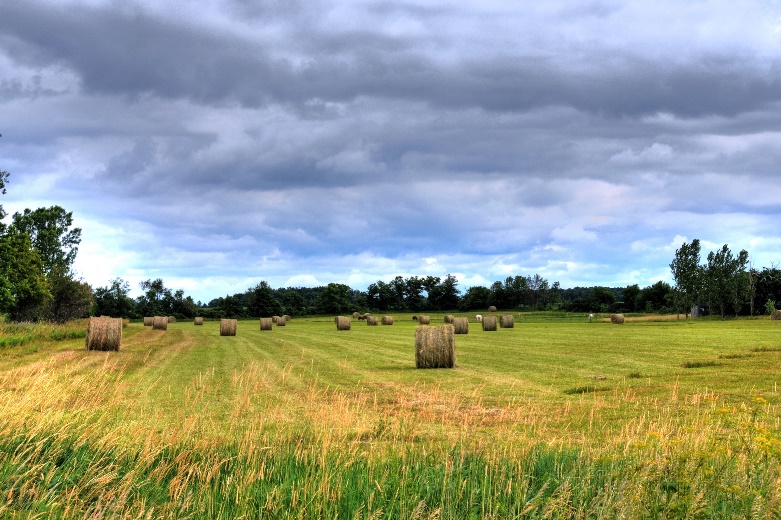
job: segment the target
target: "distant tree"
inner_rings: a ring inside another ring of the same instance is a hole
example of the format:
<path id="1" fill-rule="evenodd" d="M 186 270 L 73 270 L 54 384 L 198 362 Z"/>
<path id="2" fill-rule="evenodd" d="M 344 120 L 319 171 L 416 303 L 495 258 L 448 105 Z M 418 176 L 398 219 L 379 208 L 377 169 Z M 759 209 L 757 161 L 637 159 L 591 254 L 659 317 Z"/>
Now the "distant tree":
<path id="1" fill-rule="evenodd" d="M 733 254 L 726 243 L 722 248 L 715 252 L 710 252 L 707 258 L 707 263 L 704 270 L 705 290 L 711 308 L 718 310 L 723 319 L 726 311 L 730 306 L 734 309 L 739 309 L 745 300 L 746 294 L 745 285 L 741 284 L 748 261 L 748 253 L 742 249 L 736 258 Z"/>
<path id="2" fill-rule="evenodd" d="M 145 316 L 169 316 L 172 312 L 171 305 L 173 298 L 170 289 L 166 288 L 162 279 L 158 278 L 154 280 L 147 280 L 140 282 L 140 288 L 145 292 L 137 300 L 137 308 L 140 315 Z"/>
<path id="3" fill-rule="evenodd" d="M 329 283 L 319 295 L 316 306 L 318 314 L 339 314 L 349 312 L 353 305 L 352 292 L 351 288 L 347 285 L 335 283 Z"/>
<path id="4" fill-rule="evenodd" d="M 423 309 L 424 305 L 423 291 L 424 287 L 422 279 L 416 276 L 413 276 L 406 279 L 404 297 L 406 309 L 413 312 L 417 312 Z"/>
<path id="5" fill-rule="evenodd" d="M 460 296 L 457 286 L 458 281 L 455 276 L 448 274 L 445 279 L 431 289 L 428 296 L 429 302 L 429 306 L 434 310 L 450 310 L 457 309 L 459 304 Z"/>
<path id="6" fill-rule="evenodd" d="M 82 280 L 74 277 L 70 271 L 60 267 L 54 267 L 48 274 L 47 279 L 52 297 L 44 308 L 41 318 L 58 323 L 89 316 L 94 299 L 91 286 Z"/>
<path id="7" fill-rule="evenodd" d="M 46 275 L 54 269 L 60 269 L 60 274 L 69 271 L 75 259 L 81 239 L 81 228 L 72 228 L 72 212 L 66 212 L 61 206 L 52 206 L 48 208 L 39 208 L 35 210 L 25 209 L 23 213 L 14 213 L 11 227 L 30 236 L 33 246 L 38 252 Z"/>
<path id="8" fill-rule="evenodd" d="M 700 243 L 698 239 L 694 239 L 690 244 L 684 242 L 679 249 L 676 250 L 674 260 L 670 263 L 670 267 L 675 283 L 675 294 L 677 302 L 678 311 L 682 306 L 687 319 L 691 308 L 695 305 L 700 297 L 702 290 L 702 269 L 700 265 Z"/>
<path id="9" fill-rule="evenodd" d="M 220 316 L 224 318 L 238 319 L 244 316 L 244 308 L 240 299 L 235 295 L 228 295 L 223 299 L 220 311 Z"/>
<path id="10" fill-rule="evenodd" d="M 273 290 L 266 281 L 262 281 L 258 284 L 249 290 L 250 294 L 248 309 L 250 316 L 258 318 L 263 317 L 269 317 L 283 314 L 282 304 L 275 296 Z"/>
<path id="11" fill-rule="evenodd" d="M 118 277 L 111 281 L 109 286 L 103 287 L 99 287 L 94 290 L 94 299 L 93 314 L 98 316 L 102 315 L 116 317 L 129 318 L 136 315 L 134 300 L 129 296 L 130 286 L 126 281 Z"/>
<path id="12" fill-rule="evenodd" d="M 667 283 L 663 281 L 659 281 L 641 290 L 637 298 L 637 304 L 638 310 L 649 312 L 660 312 L 670 310 L 675 305 L 673 288 Z"/>
<path id="13" fill-rule="evenodd" d="M 765 302 L 769 301 L 776 302 L 781 302 L 781 271 L 773 265 L 769 268 L 765 267 L 758 274 L 756 284 L 756 292 L 755 299 L 759 302 Z"/>
<path id="14" fill-rule="evenodd" d="M 592 288 L 589 298 L 589 308 L 594 311 L 603 312 L 608 312 L 616 300 L 614 292 L 610 289 L 606 287 L 597 286 Z"/>
<path id="15" fill-rule="evenodd" d="M 197 305 L 191 296 L 184 296 L 184 290 L 180 289 L 173 292 L 171 306 L 171 314 L 177 317 L 186 318 L 194 318 L 196 314 Z"/>
<path id="16" fill-rule="evenodd" d="M 52 298 L 44 275 L 42 263 L 37 250 L 33 248 L 29 235 L 18 230 L 9 229 L 0 236 L 0 312 L 7 312 L 11 320 L 18 321 L 25 321 L 37 319 L 41 308 Z"/>
<path id="17" fill-rule="evenodd" d="M 490 304 L 492 293 L 491 289 L 483 286 L 474 286 L 469 288 L 461 298 L 459 304 L 458 309 L 463 311 L 480 310 L 486 309 Z"/>
<path id="18" fill-rule="evenodd" d="M 283 293 L 282 298 L 284 313 L 293 316 L 301 316 L 307 313 L 306 302 L 303 296 L 300 292 L 291 290 Z"/>
<path id="19" fill-rule="evenodd" d="M 624 288 L 622 296 L 625 312 L 634 312 L 638 311 L 638 301 L 641 290 L 637 284 L 633 284 L 628 286 Z"/>
<path id="20" fill-rule="evenodd" d="M 6 194 L 6 188 L 5 186 L 8 181 L 9 177 L 9 172 L 2 170 L 0 170 L 0 194 Z M 0 203 L 0 221 L 6 216 L 6 212 L 5 212 L 3 207 Z M 5 225 L 0 222 L 0 232 L 1 234 L 4 230 Z"/>

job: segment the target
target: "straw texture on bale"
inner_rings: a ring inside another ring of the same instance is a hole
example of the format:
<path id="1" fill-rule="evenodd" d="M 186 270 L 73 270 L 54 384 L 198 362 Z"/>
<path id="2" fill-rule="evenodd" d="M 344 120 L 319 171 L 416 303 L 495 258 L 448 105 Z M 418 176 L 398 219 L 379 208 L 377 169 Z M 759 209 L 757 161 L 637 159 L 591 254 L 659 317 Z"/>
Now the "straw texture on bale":
<path id="1" fill-rule="evenodd" d="M 381 320 L 382 325 L 393 325 L 394 321 L 394 320 L 393 316 L 383 316 Z"/>
<path id="2" fill-rule="evenodd" d="M 368 326 L 374 326 L 378 325 L 378 318 L 374 316 L 368 316 L 365 318 L 360 318 L 366 320 Z"/>
<path id="3" fill-rule="evenodd" d="M 154 321 L 154 317 L 144 317 L 143 320 L 143 325 L 146 326 L 152 326 Z"/>
<path id="4" fill-rule="evenodd" d="M 237 319 L 221 319 L 220 324 L 220 336 L 236 336 L 237 328 Z"/>
<path id="5" fill-rule="evenodd" d="M 781 310 L 775 309 L 771 314 L 771 320 L 781 320 Z"/>
<path id="6" fill-rule="evenodd" d="M 352 318 L 357 319 L 361 318 L 361 313 L 357 312 L 353 312 L 352 314 Z"/>
<path id="7" fill-rule="evenodd" d="M 447 316 L 444 316 L 443 320 L 445 324 L 453 324 L 454 322 L 454 316 L 450 315 L 445 315 Z"/>
<path id="8" fill-rule="evenodd" d="M 168 318 L 164 316 L 154 316 L 153 319 L 153 324 L 152 326 L 153 330 L 163 330 L 163 331 L 167 330 Z"/>
<path id="9" fill-rule="evenodd" d="M 454 318 L 453 324 L 454 328 L 454 334 L 468 334 L 469 326 L 469 322 L 468 318 L 464 317 Z"/>
<path id="10" fill-rule="evenodd" d="M 456 364 L 456 359 L 454 329 L 453 325 L 443 325 L 434 327 L 417 327 L 415 332 L 416 368 L 453 368 Z"/>
<path id="11" fill-rule="evenodd" d="M 176 323 L 176 321 L 177 321 L 175 316 L 168 316 L 168 323 Z"/>
<path id="12" fill-rule="evenodd" d="M 278 321 L 282 318 L 279 316 L 275 315 L 271 317 L 273 318 L 272 319 L 274 324 L 278 324 Z"/>
<path id="13" fill-rule="evenodd" d="M 279 316 L 281 317 L 277 317 L 277 319 L 275 323 L 278 327 L 281 327 L 286 326 L 287 321 L 285 317 L 283 316 Z"/>
<path id="14" fill-rule="evenodd" d="M 273 321 L 272 318 L 268 317 L 266 318 L 260 318 L 260 329 L 261 331 L 272 330 Z"/>
<path id="15" fill-rule="evenodd" d="M 496 316 L 484 316 L 482 322 L 483 331 L 497 331 L 497 321 Z"/>
<path id="16" fill-rule="evenodd" d="M 342 331 L 346 330 L 350 330 L 351 324 L 351 318 L 344 316 L 338 316 L 336 319 L 337 330 Z"/>
<path id="17" fill-rule="evenodd" d="M 489 306 L 488 311 L 489 312 L 496 312 L 497 310 L 498 309 L 494 306 Z"/>
<path id="18" fill-rule="evenodd" d="M 204 318 L 202 317 L 195 317 L 194 320 L 194 325 L 203 325 L 204 321 Z"/>
<path id="19" fill-rule="evenodd" d="M 113 351 L 119 351 L 121 343 L 122 333 L 122 320 L 119 318 L 103 318 L 91 317 L 88 324 L 85 342 L 86 350 Z"/>
<path id="20" fill-rule="evenodd" d="M 623 314 L 612 314 L 610 320 L 611 318 L 611 323 L 616 324 L 623 324 L 625 319 Z"/>
<path id="21" fill-rule="evenodd" d="M 499 324 L 500 328 L 514 328 L 514 316 L 512 315 L 502 315 L 499 320 Z"/>
<path id="22" fill-rule="evenodd" d="M 290 315 L 284 315 L 283 314 L 282 319 L 283 317 L 286 322 L 292 321 L 290 320 L 292 319 Z"/>
<path id="23" fill-rule="evenodd" d="M 430 316 L 420 315 L 422 316 L 418 316 L 418 323 L 421 324 L 427 325 L 430 324 Z"/>

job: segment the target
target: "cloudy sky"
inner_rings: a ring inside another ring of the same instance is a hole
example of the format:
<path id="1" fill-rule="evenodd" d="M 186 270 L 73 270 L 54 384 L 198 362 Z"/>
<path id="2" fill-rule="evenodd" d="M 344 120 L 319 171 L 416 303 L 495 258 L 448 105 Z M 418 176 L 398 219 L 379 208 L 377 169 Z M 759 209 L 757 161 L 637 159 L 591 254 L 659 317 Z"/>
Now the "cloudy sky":
<path id="1" fill-rule="evenodd" d="M 756 268 L 781 263 L 781 6 L 780 0 L 641 1 L 559 0 L 541 2 L 408 0 L 204 0 L 161 2 L 154 0 L 9 0 L 0 4 L 0 169 L 12 172 L 7 194 L 0 201 L 10 212 L 57 204 L 72 212 L 83 234 L 75 269 L 95 287 L 121 276 L 136 289 L 139 281 L 156 277 L 202 301 L 244 290 L 264 279 L 274 287 L 345 283 L 356 289 L 397 276 L 456 274 L 463 289 L 516 275 L 539 274 L 566 287 L 639 284 L 671 279 L 668 266 L 677 246 L 698 237 L 706 253 L 726 243 L 736 252 L 746 248 Z"/>

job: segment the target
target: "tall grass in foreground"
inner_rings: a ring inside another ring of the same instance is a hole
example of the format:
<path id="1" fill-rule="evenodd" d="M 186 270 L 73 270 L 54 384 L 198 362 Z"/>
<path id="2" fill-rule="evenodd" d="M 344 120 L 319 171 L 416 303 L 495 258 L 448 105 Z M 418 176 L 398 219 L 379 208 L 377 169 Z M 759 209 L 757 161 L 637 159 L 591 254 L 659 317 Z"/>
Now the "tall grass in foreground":
<path id="1" fill-rule="evenodd" d="M 726 396 L 709 389 L 685 390 L 677 375 L 648 387 L 634 387 L 642 378 L 600 381 L 593 386 L 603 390 L 567 395 L 567 379 L 553 396 L 525 388 L 499 398 L 481 390 L 500 374 L 496 371 L 459 392 L 425 382 L 416 370 L 359 384 L 339 385 L 358 366 L 372 363 L 372 358 L 353 349 L 342 333 L 301 332 L 304 343 L 321 338 L 316 354 L 342 353 L 359 358 L 355 365 L 336 354 L 329 373 L 309 359 L 310 351 L 298 346 L 293 322 L 282 335 L 244 357 L 256 339 L 218 338 L 216 329 L 194 336 L 177 323 L 168 332 L 144 331 L 129 335 L 127 348 L 119 353 L 90 353 L 74 347 L 0 372 L 0 517 L 39 518 L 449 518 L 770 518 L 781 509 L 781 435 L 777 391 L 764 389 Z M 461 384 L 479 374 L 464 368 L 449 375 Z M 669 370 L 718 370 L 723 367 L 682 368 L 683 359 L 672 359 Z M 735 358 L 735 363 L 755 363 L 755 357 Z M 465 342 L 466 358 L 479 363 Z M 354 340 L 363 346 L 371 332 Z M 485 349 L 476 333 L 475 349 Z M 607 334 L 616 334 L 615 327 L 603 326 Z M 714 372 L 713 383 L 724 376 Z"/>

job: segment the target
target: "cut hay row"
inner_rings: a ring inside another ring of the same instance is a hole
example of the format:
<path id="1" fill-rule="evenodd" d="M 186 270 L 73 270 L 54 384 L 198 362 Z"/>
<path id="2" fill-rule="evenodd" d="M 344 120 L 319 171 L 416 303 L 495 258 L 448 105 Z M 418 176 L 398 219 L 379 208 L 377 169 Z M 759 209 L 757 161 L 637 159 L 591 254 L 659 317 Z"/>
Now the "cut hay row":
<path id="1" fill-rule="evenodd" d="M 781 320 L 781 310 L 777 309 L 774 309 L 770 316 L 771 320 Z"/>
<path id="2" fill-rule="evenodd" d="M 351 318 L 344 316 L 337 316 L 335 319 L 336 326 L 338 331 L 350 330 L 351 324 Z"/>
<path id="3" fill-rule="evenodd" d="M 514 328 L 514 317 L 511 315 L 503 315 L 501 316 L 500 317 L 499 324 L 500 328 Z"/>
<path id="4" fill-rule="evenodd" d="M 260 318 L 260 329 L 261 331 L 265 331 L 272 330 L 273 320 L 273 318 L 268 317 L 266 318 Z"/>
<path id="5" fill-rule="evenodd" d="M 152 326 L 153 330 L 161 330 L 166 331 L 168 324 L 168 318 L 164 316 L 154 316 L 153 319 L 153 324 Z"/>
<path id="6" fill-rule="evenodd" d="M 483 331 L 497 331 L 497 321 L 496 316 L 484 316 L 482 320 L 482 325 Z"/>
<path id="7" fill-rule="evenodd" d="M 394 321 L 394 320 L 393 316 L 389 316 L 385 315 L 387 316 L 383 316 L 381 320 L 382 325 L 393 325 Z"/>
<path id="8" fill-rule="evenodd" d="M 359 318 L 361 319 L 365 319 L 367 323 L 367 326 L 377 326 L 378 324 L 378 318 L 374 316 L 368 316 L 365 318 Z"/>
<path id="9" fill-rule="evenodd" d="M 220 336 L 236 336 L 237 328 L 237 319 L 221 319 L 220 324 Z"/>
<path id="10" fill-rule="evenodd" d="M 415 333 L 415 350 L 416 368 L 455 368 L 456 360 L 454 329 L 453 325 L 443 325 L 434 327 L 417 327 Z"/>
<path id="11" fill-rule="evenodd" d="M 195 317 L 194 320 L 194 325 L 198 326 L 202 326 L 204 322 L 204 318 L 202 317 Z"/>
<path id="12" fill-rule="evenodd" d="M 143 325 L 146 326 L 152 326 L 154 321 L 154 317 L 144 317 L 143 320 Z"/>
<path id="13" fill-rule="evenodd" d="M 430 316 L 422 315 L 420 316 L 418 316 L 418 323 L 421 324 L 426 325 L 430 324 Z"/>
<path id="14" fill-rule="evenodd" d="M 625 320 L 624 315 L 622 314 L 612 314 L 610 318 L 612 324 L 623 324 Z"/>
<path id="15" fill-rule="evenodd" d="M 87 332 L 85 340 L 85 346 L 87 350 L 109 351 L 119 351 L 121 345 L 122 333 L 122 319 L 116 318 L 90 317 L 87 328 Z"/>
<path id="16" fill-rule="evenodd" d="M 468 318 L 464 317 L 454 318 L 453 324 L 454 328 L 454 334 L 468 334 L 469 328 L 469 322 Z"/>

